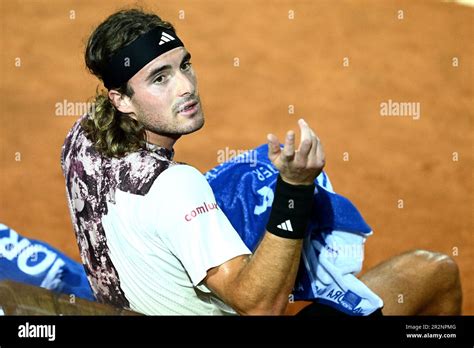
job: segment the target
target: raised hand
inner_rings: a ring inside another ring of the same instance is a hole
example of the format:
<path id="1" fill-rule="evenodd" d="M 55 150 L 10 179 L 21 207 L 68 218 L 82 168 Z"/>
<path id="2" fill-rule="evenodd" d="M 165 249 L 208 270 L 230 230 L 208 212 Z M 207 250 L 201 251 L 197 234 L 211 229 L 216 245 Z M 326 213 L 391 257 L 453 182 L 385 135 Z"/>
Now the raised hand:
<path id="1" fill-rule="evenodd" d="M 273 134 L 268 134 L 267 138 L 268 140 L 269 153 L 268 154 L 269 158 L 279 171 L 282 178 L 287 183 L 295 185 L 310 185 L 321 172 L 325 164 L 325 156 L 322 144 L 314 132 L 304 120 L 300 119 L 298 122 L 301 132 L 301 139 L 299 147 L 295 151 L 295 134 L 292 130 L 287 132 L 283 149 L 280 148 L 280 143 L 277 137 Z"/>

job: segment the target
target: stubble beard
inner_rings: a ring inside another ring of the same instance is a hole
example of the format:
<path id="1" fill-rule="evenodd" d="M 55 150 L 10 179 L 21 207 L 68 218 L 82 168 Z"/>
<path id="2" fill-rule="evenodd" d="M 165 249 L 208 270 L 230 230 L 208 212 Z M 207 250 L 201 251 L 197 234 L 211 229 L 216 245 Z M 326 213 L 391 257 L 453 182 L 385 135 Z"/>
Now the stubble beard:
<path id="1" fill-rule="evenodd" d="M 205 120 L 204 113 L 200 104 L 200 115 L 193 116 L 191 124 L 185 125 L 180 124 L 179 120 L 180 116 L 178 114 L 174 114 L 172 119 L 173 123 L 168 122 L 160 122 L 160 117 L 153 115 L 148 115 L 140 110 L 140 114 L 137 115 L 137 119 L 144 127 L 148 131 L 162 136 L 166 136 L 170 137 L 177 138 L 183 135 L 190 134 L 199 130 L 204 126 Z M 154 119 L 157 122 L 153 122 Z"/>

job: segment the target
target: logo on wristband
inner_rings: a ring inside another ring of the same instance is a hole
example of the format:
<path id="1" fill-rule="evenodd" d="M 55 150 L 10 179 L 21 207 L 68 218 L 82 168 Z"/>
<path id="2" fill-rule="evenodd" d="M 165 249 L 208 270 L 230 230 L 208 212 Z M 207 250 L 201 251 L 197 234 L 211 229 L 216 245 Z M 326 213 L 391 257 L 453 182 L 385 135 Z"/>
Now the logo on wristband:
<path id="1" fill-rule="evenodd" d="M 290 220 L 286 220 L 286 221 L 278 225 L 277 224 L 277 228 L 287 231 L 289 231 L 293 232 L 293 228 L 292 227 L 291 222 Z"/>

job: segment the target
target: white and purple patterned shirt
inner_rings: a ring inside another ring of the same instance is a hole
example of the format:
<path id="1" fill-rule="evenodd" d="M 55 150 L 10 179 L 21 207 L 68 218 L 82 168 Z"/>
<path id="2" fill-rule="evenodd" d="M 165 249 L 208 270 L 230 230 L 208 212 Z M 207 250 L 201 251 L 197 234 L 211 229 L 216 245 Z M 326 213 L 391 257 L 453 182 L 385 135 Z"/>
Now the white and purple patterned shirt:
<path id="1" fill-rule="evenodd" d="M 98 301 L 152 315 L 163 314 L 235 314 L 234 310 L 226 305 L 202 283 L 209 269 L 236 257 L 250 252 L 217 204 L 213 192 L 203 175 L 193 167 L 173 161 L 173 151 L 153 145 L 120 158 L 107 157 L 96 151 L 80 124 L 82 118 L 76 122 L 67 136 L 62 149 L 61 162 L 66 184 L 70 212 L 82 259 L 91 287 Z"/>

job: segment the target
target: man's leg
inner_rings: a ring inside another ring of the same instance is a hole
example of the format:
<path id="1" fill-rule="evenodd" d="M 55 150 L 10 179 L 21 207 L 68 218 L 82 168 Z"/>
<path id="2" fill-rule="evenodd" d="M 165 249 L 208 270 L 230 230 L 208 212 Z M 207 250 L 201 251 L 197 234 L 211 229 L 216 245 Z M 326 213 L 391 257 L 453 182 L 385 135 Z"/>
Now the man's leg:
<path id="1" fill-rule="evenodd" d="M 414 250 L 392 258 L 380 264 L 369 270 L 360 278 L 368 287 L 382 298 L 384 302 L 384 307 L 382 311 L 384 315 L 461 315 L 462 293 L 458 267 L 453 259 L 443 254 L 422 250 Z"/>

